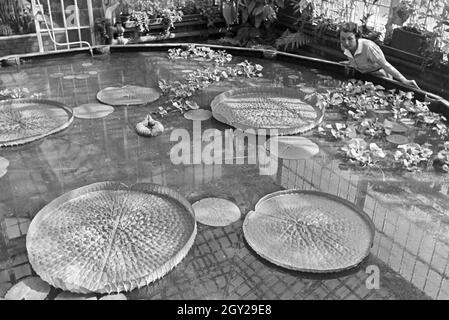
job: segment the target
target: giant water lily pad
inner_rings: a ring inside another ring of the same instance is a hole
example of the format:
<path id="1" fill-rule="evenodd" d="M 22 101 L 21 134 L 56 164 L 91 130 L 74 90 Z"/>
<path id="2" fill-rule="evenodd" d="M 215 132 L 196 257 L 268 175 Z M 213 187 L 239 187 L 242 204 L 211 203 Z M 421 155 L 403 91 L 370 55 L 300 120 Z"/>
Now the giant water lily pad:
<path id="1" fill-rule="evenodd" d="M 145 87 L 131 85 L 127 85 L 122 87 L 110 87 L 103 89 L 97 93 L 97 99 L 101 102 L 105 104 L 114 106 L 125 105 L 140 105 L 152 102 L 158 100 L 160 96 L 159 90 L 155 88 Z"/>
<path id="2" fill-rule="evenodd" d="M 314 191 L 294 190 L 283 190 L 263 197 L 255 206 L 255 210 L 247 214 L 243 226 L 244 235 L 249 245 L 262 257 L 277 265 L 293 270 L 318 273 L 343 271 L 354 267 L 362 262 L 369 254 L 374 235 L 374 225 L 366 214 L 347 201 L 333 195 Z"/>
<path id="3" fill-rule="evenodd" d="M 55 199 L 40 210 L 32 221 L 26 237 L 26 246 L 30 263 L 37 274 L 43 279 L 55 287 L 77 293 L 106 293 L 128 291 L 144 286 L 162 277 L 178 264 L 186 255 L 194 242 L 196 231 L 196 223 L 192 207 L 187 200 L 173 190 L 154 184 L 138 184 L 131 187 L 115 182 L 104 182 L 93 184 L 70 191 Z"/>
<path id="4" fill-rule="evenodd" d="M 250 87 L 231 90 L 218 95 L 213 100 L 211 104 L 213 116 L 219 121 L 235 127 L 242 130 L 251 129 L 261 129 L 266 130 L 265 134 L 272 135 L 285 135 L 305 132 L 317 126 L 322 120 L 324 115 L 318 106 L 309 104 L 303 101 L 303 95 L 296 90 L 291 88 L 279 87 Z"/>
<path id="5" fill-rule="evenodd" d="M 27 277 L 19 282 L 9 289 L 5 296 L 5 299 L 10 300 L 44 300 L 48 295 L 50 291 L 50 287 L 48 283 L 45 282 L 38 277 Z"/>
<path id="6" fill-rule="evenodd" d="M 19 145 L 37 140 L 67 128 L 73 122 L 73 112 L 71 108 L 61 103 L 54 101 L 39 99 L 15 99 L 0 101 L 0 146 L 10 146 Z"/>

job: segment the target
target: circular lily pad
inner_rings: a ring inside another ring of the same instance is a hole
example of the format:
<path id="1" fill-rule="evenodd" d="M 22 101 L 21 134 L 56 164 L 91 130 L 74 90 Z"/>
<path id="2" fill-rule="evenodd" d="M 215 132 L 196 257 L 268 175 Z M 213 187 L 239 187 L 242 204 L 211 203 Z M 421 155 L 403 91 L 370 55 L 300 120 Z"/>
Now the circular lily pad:
<path id="1" fill-rule="evenodd" d="M 251 129 L 257 130 L 262 129 L 269 135 L 285 135 L 299 133 L 303 133 L 312 129 L 318 125 L 322 120 L 324 115 L 321 109 L 315 104 L 310 104 L 304 101 L 303 95 L 295 89 L 291 88 L 262 86 L 264 87 L 249 87 L 230 90 L 217 95 L 211 102 L 211 106 L 213 117 L 217 120 L 242 130 Z"/>
<path id="2" fill-rule="evenodd" d="M 131 290 L 144 286 L 162 277 L 175 267 L 187 254 L 193 244 L 196 234 L 196 223 L 193 210 L 189 202 L 174 190 L 155 184 L 142 183 L 129 187 L 120 183 L 111 181 L 91 184 L 65 193 L 48 204 L 37 213 L 30 225 L 26 239 L 26 247 L 30 263 L 37 274 L 50 284 L 58 288 L 76 293 L 112 293 Z"/>
<path id="3" fill-rule="evenodd" d="M 394 134 L 387 136 L 386 139 L 388 142 L 399 145 L 406 144 L 410 141 L 409 140 L 406 136 Z"/>
<path id="4" fill-rule="evenodd" d="M 91 76 L 88 74 L 79 74 L 75 76 L 76 79 L 81 80 L 87 79 Z"/>
<path id="5" fill-rule="evenodd" d="M 202 109 L 198 109 L 196 110 L 191 110 L 185 113 L 184 112 L 184 117 L 189 120 L 196 121 L 205 121 L 211 118 L 212 116 L 212 112 L 208 110 Z"/>
<path id="6" fill-rule="evenodd" d="M 299 90 L 304 93 L 309 94 L 316 92 L 316 89 L 311 87 L 300 87 L 300 89 Z"/>
<path id="7" fill-rule="evenodd" d="M 114 106 L 125 105 L 140 105 L 158 100 L 160 96 L 159 90 L 155 88 L 144 87 L 138 86 L 129 85 L 121 87 L 109 87 L 102 90 L 97 93 L 97 99 L 101 102 L 105 104 Z"/>
<path id="8" fill-rule="evenodd" d="M 60 131 L 68 127 L 73 122 L 73 113 L 72 109 L 65 105 L 55 101 L 39 99 L 13 99 L 11 100 L 4 100 L 0 101 L 0 147 L 5 146 L 14 146 L 23 144 L 40 139 L 49 135 Z"/>
<path id="9" fill-rule="evenodd" d="M 107 116 L 113 112 L 114 112 L 114 108 L 111 106 L 98 103 L 91 103 L 87 104 L 84 104 L 74 108 L 73 110 L 75 118 L 88 119 L 93 119 L 102 118 Z"/>
<path id="10" fill-rule="evenodd" d="M 127 300 L 127 297 L 123 294 L 116 294 L 114 295 L 107 295 L 100 298 L 99 300 Z"/>
<path id="11" fill-rule="evenodd" d="M 83 63 L 82 66 L 85 67 L 89 67 L 93 65 L 92 63 Z"/>
<path id="12" fill-rule="evenodd" d="M 319 152 L 319 147 L 315 143 L 310 140 L 306 138 L 293 136 L 276 136 L 269 139 L 266 143 L 266 147 L 271 153 L 279 158 L 286 159 L 307 159 L 312 157 Z M 270 150 L 273 145 L 275 146 L 275 150 Z"/>
<path id="13" fill-rule="evenodd" d="M 50 78 L 60 78 L 64 76 L 64 73 L 63 73 L 57 72 L 59 73 L 54 73 L 49 75 Z"/>
<path id="14" fill-rule="evenodd" d="M 225 199 L 217 198 L 204 198 L 194 203 L 192 206 L 194 210 L 197 221 L 203 224 L 216 227 L 227 226 L 240 219 L 241 215 L 240 209 L 237 205 L 230 201 Z"/>
<path id="15" fill-rule="evenodd" d="M 298 80 L 300 77 L 297 75 L 288 75 L 288 78 L 294 80 Z"/>
<path id="16" fill-rule="evenodd" d="M 38 277 L 27 277 L 13 286 L 9 290 L 5 295 L 5 299 L 10 300 L 44 300 L 48 295 L 50 291 L 50 286 L 48 284 Z"/>
<path id="17" fill-rule="evenodd" d="M 348 201 L 330 194 L 315 191 L 293 190 L 285 190 L 266 195 L 256 204 L 255 210 L 248 213 L 243 224 L 243 232 L 248 244 L 262 257 L 279 266 L 297 271 L 319 273 L 336 272 L 350 269 L 359 264 L 369 255 L 375 232 L 374 224 L 366 214 Z"/>
<path id="18" fill-rule="evenodd" d="M 97 71 L 91 70 L 93 71 L 88 71 L 88 74 L 91 75 L 96 75 L 99 73 Z"/>
<path id="19" fill-rule="evenodd" d="M 67 75 L 63 77 L 65 80 L 71 80 L 75 79 L 75 75 Z"/>

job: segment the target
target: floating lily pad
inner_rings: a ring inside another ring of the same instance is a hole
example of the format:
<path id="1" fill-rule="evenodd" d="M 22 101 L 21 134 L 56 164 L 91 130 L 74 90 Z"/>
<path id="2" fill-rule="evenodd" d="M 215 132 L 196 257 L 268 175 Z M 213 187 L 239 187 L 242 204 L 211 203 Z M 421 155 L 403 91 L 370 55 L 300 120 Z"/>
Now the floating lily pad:
<path id="1" fill-rule="evenodd" d="M 290 79 L 297 80 L 300 78 L 298 75 L 288 75 L 289 80 Z"/>
<path id="2" fill-rule="evenodd" d="M 312 157 L 319 152 L 319 147 L 313 142 L 307 138 L 291 136 L 277 136 L 272 138 L 266 142 L 266 149 L 274 145 L 275 149 L 269 152 L 279 158 L 286 159 L 307 159 Z"/>
<path id="3" fill-rule="evenodd" d="M 299 90 L 304 93 L 309 94 L 316 92 L 316 89 L 311 87 L 301 87 Z"/>
<path id="4" fill-rule="evenodd" d="M 186 70 L 181 70 L 182 73 L 190 73 L 194 72 L 194 70 L 184 69 Z"/>
<path id="5" fill-rule="evenodd" d="M 111 106 L 98 103 L 91 103 L 87 104 L 84 104 L 74 108 L 73 110 L 75 118 L 88 119 L 93 119 L 102 118 L 107 116 L 113 112 L 114 112 L 114 108 Z"/>
<path id="6" fill-rule="evenodd" d="M 406 137 L 402 135 L 393 134 L 386 137 L 386 140 L 391 143 L 399 145 L 405 144 L 409 142 L 409 139 Z"/>
<path id="7" fill-rule="evenodd" d="M 50 286 L 48 284 L 38 277 L 27 277 L 13 286 L 9 290 L 5 295 L 5 299 L 10 300 L 44 300 L 48 295 L 50 291 Z"/>
<path id="8" fill-rule="evenodd" d="M 97 99 L 101 102 L 105 104 L 113 106 L 126 105 L 140 105 L 158 100 L 160 96 L 159 90 L 155 88 L 128 85 L 121 87 L 109 87 L 102 90 L 97 93 Z"/>
<path id="9" fill-rule="evenodd" d="M 400 133 L 404 133 L 408 131 L 410 129 L 404 125 L 395 122 L 392 124 L 391 131 L 393 132 Z"/>
<path id="10" fill-rule="evenodd" d="M 212 112 L 208 110 L 203 109 L 199 109 L 197 110 L 191 110 L 185 113 L 184 112 L 184 117 L 189 120 L 196 121 L 204 121 L 209 120 L 212 116 Z"/>
<path id="11" fill-rule="evenodd" d="M 91 70 L 93 71 L 88 71 L 88 74 L 91 75 L 97 75 L 98 73 L 99 72 L 95 71 Z"/>
<path id="12" fill-rule="evenodd" d="M 240 209 L 237 205 L 230 201 L 225 199 L 217 198 L 204 198 L 194 203 L 192 206 L 194 210 L 196 219 L 199 222 L 206 225 L 218 227 L 223 226 L 227 226 L 240 219 L 241 215 Z"/>
<path id="13" fill-rule="evenodd" d="M 127 297 L 123 294 L 116 294 L 114 295 L 107 295 L 100 298 L 99 300 L 127 300 Z"/>
<path id="14" fill-rule="evenodd" d="M 283 190 L 264 196 L 255 206 L 255 210 L 248 213 L 242 227 L 245 239 L 255 252 L 265 259 L 279 266 L 298 271 L 318 273 L 336 272 L 350 269 L 359 264 L 369 255 L 374 236 L 374 225 L 368 216 L 348 201 L 330 194 L 313 191 L 289 190 Z"/>
<path id="15" fill-rule="evenodd" d="M 63 292 L 61 293 L 55 297 L 55 300 L 97 300 L 96 296 L 92 294 L 77 294 L 69 292 Z"/>
<path id="16" fill-rule="evenodd" d="M 89 74 L 77 74 L 75 78 L 79 80 L 89 79 L 88 78 L 90 77 Z"/>
<path id="17" fill-rule="evenodd" d="M 67 75 L 63 77 L 65 80 L 71 80 L 75 79 L 75 75 Z"/>
<path id="18" fill-rule="evenodd" d="M 89 67 L 93 65 L 92 63 L 83 63 L 82 66 L 85 67 Z"/>

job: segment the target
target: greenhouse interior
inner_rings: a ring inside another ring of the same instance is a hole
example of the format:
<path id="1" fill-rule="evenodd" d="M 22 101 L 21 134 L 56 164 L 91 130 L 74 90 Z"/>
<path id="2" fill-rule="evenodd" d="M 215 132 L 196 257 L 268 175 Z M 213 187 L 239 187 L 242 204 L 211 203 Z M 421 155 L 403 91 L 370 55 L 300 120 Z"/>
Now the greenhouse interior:
<path id="1" fill-rule="evenodd" d="M 0 0 L 0 300 L 449 300 L 449 16 L 449 0 Z M 266 305 L 252 312 L 270 314 L 272 306 Z M 194 312 L 186 307 L 177 314 Z"/>

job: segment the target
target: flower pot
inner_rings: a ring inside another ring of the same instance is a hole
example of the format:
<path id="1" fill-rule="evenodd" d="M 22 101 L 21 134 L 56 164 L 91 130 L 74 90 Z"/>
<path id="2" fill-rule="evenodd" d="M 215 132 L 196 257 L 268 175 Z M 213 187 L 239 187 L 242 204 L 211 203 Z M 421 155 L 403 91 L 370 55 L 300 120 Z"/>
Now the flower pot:
<path id="1" fill-rule="evenodd" d="M 390 46 L 397 49 L 411 53 L 416 55 L 420 55 L 419 49 L 425 40 L 424 36 L 420 34 L 415 33 L 404 30 L 400 28 L 393 29 L 393 33 Z"/>

